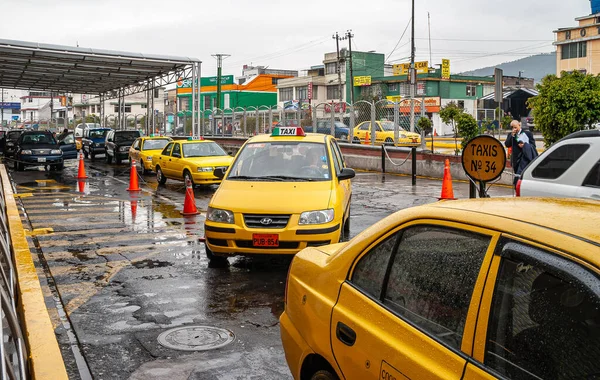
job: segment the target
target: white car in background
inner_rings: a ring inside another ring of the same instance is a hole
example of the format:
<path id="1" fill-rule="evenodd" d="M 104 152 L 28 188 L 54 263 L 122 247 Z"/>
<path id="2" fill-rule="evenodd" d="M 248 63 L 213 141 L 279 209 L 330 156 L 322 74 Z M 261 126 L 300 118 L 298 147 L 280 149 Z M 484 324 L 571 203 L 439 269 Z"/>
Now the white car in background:
<path id="1" fill-rule="evenodd" d="M 600 130 L 587 130 L 573 133 L 560 140 L 531 162 L 524 170 L 516 186 L 516 196 L 557 197 L 587 198 L 600 200 Z"/>

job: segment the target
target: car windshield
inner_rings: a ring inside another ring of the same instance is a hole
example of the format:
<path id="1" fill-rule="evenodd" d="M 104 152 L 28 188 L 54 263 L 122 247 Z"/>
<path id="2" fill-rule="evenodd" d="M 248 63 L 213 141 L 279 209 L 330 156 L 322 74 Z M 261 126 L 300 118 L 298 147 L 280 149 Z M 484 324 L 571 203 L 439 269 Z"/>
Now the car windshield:
<path id="1" fill-rule="evenodd" d="M 238 155 L 227 179 L 238 180 L 288 181 L 325 181 L 331 179 L 329 160 L 324 143 L 313 143 L 282 141 L 261 142 L 251 143 L 244 146 Z"/>
<path id="2" fill-rule="evenodd" d="M 227 154 L 217 143 L 213 142 L 196 142 L 192 143 L 186 143 L 182 144 L 184 157 L 188 158 L 193 157 L 198 157 L 221 156 L 226 156 Z"/>
<path id="3" fill-rule="evenodd" d="M 394 123 L 390 121 L 381 121 L 380 124 L 384 131 L 394 131 Z M 405 131 L 405 129 L 400 126 L 399 127 L 399 131 Z"/>
<path id="4" fill-rule="evenodd" d="M 155 139 L 151 140 L 145 140 L 143 144 L 142 150 L 161 150 L 168 144 L 169 140 L 167 139 Z"/>
<path id="5" fill-rule="evenodd" d="M 10 131 L 9 133 L 8 131 L 7 138 L 9 140 L 17 140 L 20 136 L 22 133 L 22 131 Z"/>
<path id="6" fill-rule="evenodd" d="M 26 145 L 33 144 L 31 145 L 41 144 L 45 144 L 56 145 L 56 141 L 51 134 L 43 133 L 39 133 L 37 134 L 33 133 L 29 133 L 22 136 L 21 144 Z"/>
<path id="7" fill-rule="evenodd" d="M 106 135 L 108 131 L 109 130 L 90 130 L 89 135 L 90 138 L 104 138 Z"/>
<path id="8" fill-rule="evenodd" d="M 132 131 L 130 132 L 125 132 L 115 133 L 114 140 L 115 142 L 130 141 L 134 140 L 139 137 L 140 137 L 138 132 L 136 131 Z"/>

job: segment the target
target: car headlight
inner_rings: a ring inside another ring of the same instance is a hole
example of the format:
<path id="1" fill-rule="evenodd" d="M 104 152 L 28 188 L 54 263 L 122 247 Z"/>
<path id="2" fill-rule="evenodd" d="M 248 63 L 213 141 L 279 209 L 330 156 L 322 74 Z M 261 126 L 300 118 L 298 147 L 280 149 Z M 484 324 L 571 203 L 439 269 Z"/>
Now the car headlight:
<path id="1" fill-rule="evenodd" d="M 32 153 L 32 151 L 30 150 L 23 150 L 22 149 L 21 154 L 27 155 L 31 155 Z"/>
<path id="2" fill-rule="evenodd" d="M 207 214 L 207 220 L 215 222 L 232 224 L 234 221 L 234 216 L 232 212 L 228 210 L 219 209 L 208 207 Z"/>
<path id="3" fill-rule="evenodd" d="M 50 154 L 56 155 L 57 154 L 61 154 L 62 151 L 59 149 L 54 149 L 56 150 L 51 150 Z"/>
<path id="4" fill-rule="evenodd" d="M 198 167 L 197 170 L 199 172 L 211 172 L 215 169 L 212 167 Z"/>
<path id="5" fill-rule="evenodd" d="M 152 161 L 152 156 L 149 156 L 147 157 L 146 158 L 147 161 Z"/>
<path id="6" fill-rule="evenodd" d="M 123 146 L 119 148 L 119 151 L 122 152 L 127 152 L 129 151 L 129 147 L 127 146 Z"/>
<path id="7" fill-rule="evenodd" d="M 300 225 L 313 224 L 322 224 L 327 223 L 332 221 L 334 217 L 334 209 L 327 209 L 325 210 L 311 211 L 303 212 L 300 216 L 299 223 Z"/>
<path id="8" fill-rule="evenodd" d="M 400 134 L 399 137 L 402 138 L 407 138 L 407 135 L 405 134 Z"/>

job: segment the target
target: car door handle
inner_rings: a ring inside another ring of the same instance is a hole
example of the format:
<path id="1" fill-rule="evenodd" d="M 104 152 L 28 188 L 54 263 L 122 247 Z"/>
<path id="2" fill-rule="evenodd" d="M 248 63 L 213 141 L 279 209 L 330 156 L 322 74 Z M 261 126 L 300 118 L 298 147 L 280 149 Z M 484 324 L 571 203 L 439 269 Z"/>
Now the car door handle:
<path id="1" fill-rule="evenodd" d="M 341 322 L 338 322 L 336 328 L 336 337 L 343 343 L 348 346 L 353 346 L 356 340 L 356 335 L 355 331 L 345 324 Z"/>

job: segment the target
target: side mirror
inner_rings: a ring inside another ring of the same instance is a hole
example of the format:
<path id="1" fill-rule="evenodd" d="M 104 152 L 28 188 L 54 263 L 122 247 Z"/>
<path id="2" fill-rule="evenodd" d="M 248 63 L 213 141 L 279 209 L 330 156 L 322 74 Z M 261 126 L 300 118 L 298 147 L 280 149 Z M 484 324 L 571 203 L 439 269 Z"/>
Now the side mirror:
<path id="1" fill-rule="evenodd" d="M 108 138 L 107 141 L 108 142 L 113 142 L 113 139 L 112 138 Z"/>
<path id="2" fill-rule="evenodd" d="M 57 143 L 60 145 L 66 145 L 65 141 L 63 140 L 62 140 Z"/>
<path id="3" fill-rule="evenodd" d="M 355 172 L 353 169 L 349 168 L 343 168 L 339 175 L 338 176 L 338 181 L 347 180 L 355 177 Z"/>
<path id="4" fill-rule="evenodd" d="M 219 167 L 214 169 L 213 174 L 216 177 L 220 179 L 223 179 L 225 174 L 225 172 L 223 168 L 221 167 Z"/>
<path id="5" fill-rule="evenodd" d="M 233 156 L 234 155 L 232 151 L 229 151 L 228 154 L 229 156 Z"/>
<path id="6" fill-rule="evenodd" d="M 135 147 L 136 152 L 137 151 L 140 151 L 140 147 Z"/>

